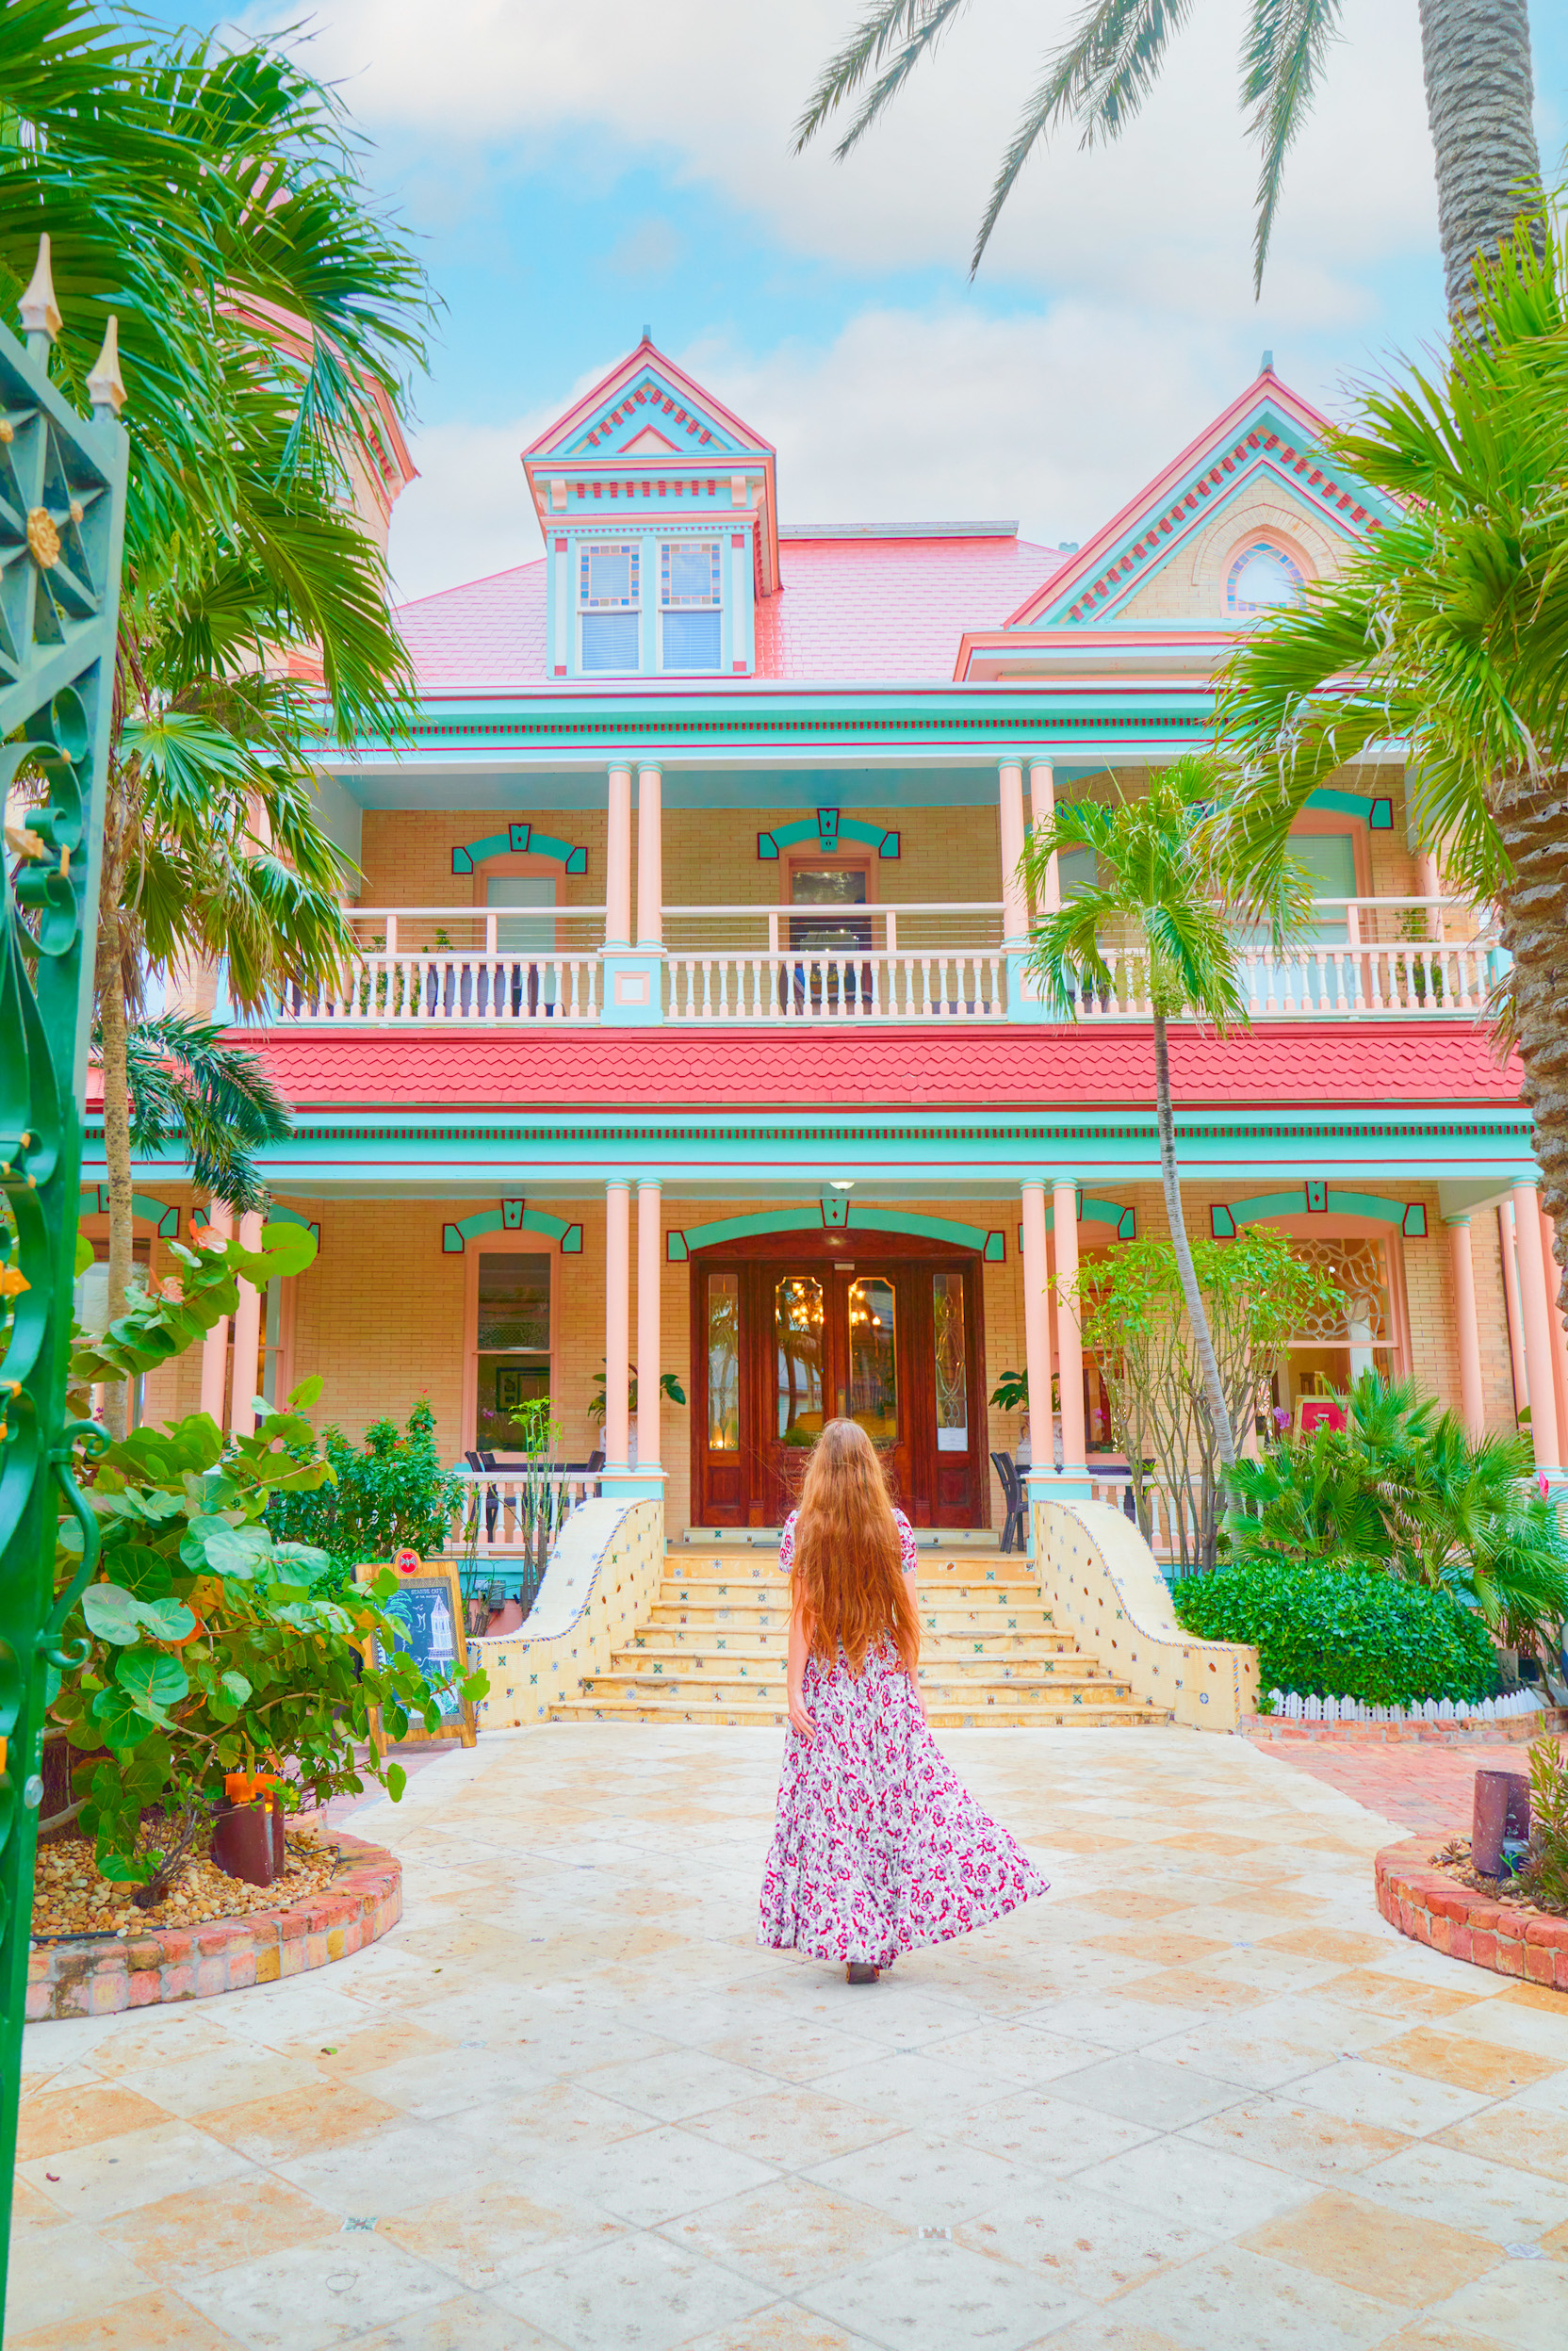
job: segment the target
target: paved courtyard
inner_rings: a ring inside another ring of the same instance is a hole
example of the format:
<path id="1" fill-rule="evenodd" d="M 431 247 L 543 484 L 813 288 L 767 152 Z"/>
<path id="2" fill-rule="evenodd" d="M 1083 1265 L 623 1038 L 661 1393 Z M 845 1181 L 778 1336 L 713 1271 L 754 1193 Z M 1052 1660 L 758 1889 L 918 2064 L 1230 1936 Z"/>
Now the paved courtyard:
<path id="1" fill-rule="evenodd" d="M 1369 1857 L 1402 1830 L 1317 1777 L 1240 1741 L 1173 1731 L 950 1733 L 943 1747 L 1053 1878 L 1053 1896 L 971 1941 L 914 1955 L 876 1987 L 849 1989 L 830 1968 L 756 1951 L 751 1936 L 780 1744 L 774 1732 L 564 1725 L 497 1736 L 432 1761 L 399 1806 L 364 1806 L 349 1824 L 404 1856 L 406 1920 L 386 1942 L 317 1975 L 175 2010 L 30 2031 L 8 2351 L 316 2351 L 349 2343 L 368 2351 L 1560 2351 L 1568 2338 L 1568 2000 L 1505 1983 L 1401 1941 L 1373 1910 Z"/>

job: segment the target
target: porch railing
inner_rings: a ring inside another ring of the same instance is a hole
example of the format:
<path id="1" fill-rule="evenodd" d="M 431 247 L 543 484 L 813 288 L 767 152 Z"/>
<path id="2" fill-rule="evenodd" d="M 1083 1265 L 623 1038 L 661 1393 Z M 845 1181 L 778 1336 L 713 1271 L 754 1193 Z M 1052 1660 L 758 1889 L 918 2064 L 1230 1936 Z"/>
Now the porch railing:
<path id="1" fill-rule="evenodd" d="M 494 1563 L 499 1568 L 532 1561 L 540 1570 L 570 1512 L 600 1491 L 597 1473 L 555 1465 L 531 1472 L 458 1470 L 463 1488 L 448 1536 L 448 1550 Z"/>
<path id="2" fill-rule="evenodd" d="M 580 1024 L 597 1020 L 603 998 L 601 955 L 604 908 L 580 906 L 517 910 L 417 907 L 350 909 L 348 922 L 360 944 L 358 955 L 325 987 L 308 990 L 291 985 L 284 993 L 278 1016 L 286 1025 L 447 1025 L 507 1026 L 552 1021 Z"/>
<path id="3" fill-rule="evenodd" d="M 850 906 L 668 906 L 663 909 L 662 1014 L 668 1022 L 712 1025 L 1002 1021 L 1028 1015 L 1010 996 L 1000 900 Z M 272 1016 L 283 1026 L 591 1025 L 604 1016 L 603 908 L 578 906 L 509 909 L 416 907 L 351 909 L 358 949 L 342 971 L 319 988 L 286 988 Z M 1253 1020 L 1478 1017 L 1507 961 L 1487 912 L 1448 898 L 1323 898 L 1310 935 L 1277 955 L 1266 942 L 1247 946 L 1240 960 L 1243 995 Z M 1148 957 L 1135 938 L 1104 945 L 1109 984 L 1079 1002 L 1085 1022 L 1140 1021 L 1151 1017 Z"/>

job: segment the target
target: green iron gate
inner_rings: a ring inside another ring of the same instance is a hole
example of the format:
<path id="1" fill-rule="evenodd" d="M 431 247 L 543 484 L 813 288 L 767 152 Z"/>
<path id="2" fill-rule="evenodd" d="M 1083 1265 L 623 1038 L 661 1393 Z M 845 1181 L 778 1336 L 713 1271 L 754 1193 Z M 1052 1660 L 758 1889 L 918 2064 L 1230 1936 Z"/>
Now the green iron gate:
<path id="1" fill-rule="evenodd" d="M 58 328 L 45 242 L 22 307 L 27 347 L 0 326 L 0 787 L 25 786 L 8 804 L 6 852 L 0 862 L 0 1179 L 8 1214 L 0 1224 L 0 1984 L 3 1988 L 3 2070 L 0 2084 L 0 2262 L 8 2252 L 47 1676 L 68 1662 L 58 1649 L 67 1614 L 97 1559 L 97 1530 L 72 1472 L 75 1450 L 102 1434 L 66 1418 L 83 1096 L 91 1010 L 105 784 L 113 688 L 126 466 L 112 327 L 90 384 L 93 417 L 85 421 L 48 382 L 49 355 Z M 61 1500 L 82 1529 L 81 1565 L 69 1592 L 55 1597 L 57 1533 Z"/>

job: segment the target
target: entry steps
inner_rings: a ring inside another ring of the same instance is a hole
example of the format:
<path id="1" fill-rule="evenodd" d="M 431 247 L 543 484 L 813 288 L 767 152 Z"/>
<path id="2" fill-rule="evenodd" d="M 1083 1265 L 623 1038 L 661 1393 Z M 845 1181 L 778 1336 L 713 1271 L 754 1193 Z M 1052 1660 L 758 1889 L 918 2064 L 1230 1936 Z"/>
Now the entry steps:
<path id="1" fill-rule="evenodd" d="M 580 1698 L 551 1706 L 550 1719 L 781 1725 L 787 1719 L 786 1682 L 790 1590 L 776 1551 L 732 1539 L 700 1547 L 688 1541 L 669 1546 L 658 1599 L 628 1647 L 613 1652 L 609 1671 L 584 1678 Z M 1168 1709 L 1137 1702 L 1128 1686 L 1075 1648 L 1070 1634 L 1055 1629 L 1028 1558 L 994 1548 L 971 1544 L 921 1551 L 916 1577 L 922 1631 L 921 1687 L 932 1728 L 1137 1726 L 1168 1722 Z"/>

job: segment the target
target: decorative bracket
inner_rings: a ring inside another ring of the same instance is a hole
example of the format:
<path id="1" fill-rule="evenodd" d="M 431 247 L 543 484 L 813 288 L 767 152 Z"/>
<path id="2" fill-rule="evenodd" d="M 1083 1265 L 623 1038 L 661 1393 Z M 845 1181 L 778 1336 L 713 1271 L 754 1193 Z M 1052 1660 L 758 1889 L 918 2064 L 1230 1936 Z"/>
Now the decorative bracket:
<path id="1" fill-rule="evenodd" d="M 1427 1212 L 1424 1203 L 1406 1203 L 1332 1186 L 1324 1179 L 1307 1179 L 1289 1190 L 1210 1205 L 1211 1233 L 1216 1239 L 1233 1239 L 1241 1227 L 1282 1216 L 1312 1214 L 1359 1216 L 1397 1228 L 1405 1238 L 1428 1238 Z"/>
<path id="2" fill-rule="evenodd" d="M 450 868 L 454 875 L 471 874 L 479 865 L 495 857 L 507 854 L 531 854 L 560 862 L 567 874 L 581 875 L 588 871 L 588 854 L 586 848 L 535 831 L 528 821 L 512 821 L 504 832 L 478 839 L 465 845 L 452 848 Z"/>
<path id="3" fill-rule="evenodd" d="M 977 1254 L 986 1263 L 1005 1262 L 1005 1233 L 909 1212 L 877 1209 L 831 1194 L 813 1206 L 789 1211 L 768 1211 L 724 1219 L 684 1231 L 671 1230 L 666 1234 L 667 1262 L 684 1263 L 694 1251 L 734 1240 L 790 1233 L 844 1230 L 898 1233 L 929 1239 Z"/>

